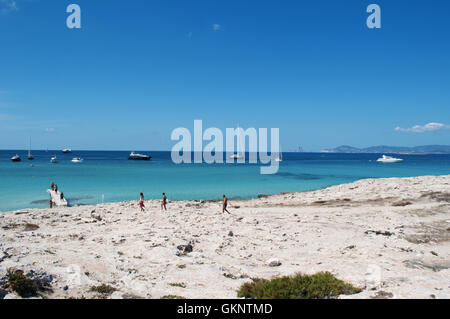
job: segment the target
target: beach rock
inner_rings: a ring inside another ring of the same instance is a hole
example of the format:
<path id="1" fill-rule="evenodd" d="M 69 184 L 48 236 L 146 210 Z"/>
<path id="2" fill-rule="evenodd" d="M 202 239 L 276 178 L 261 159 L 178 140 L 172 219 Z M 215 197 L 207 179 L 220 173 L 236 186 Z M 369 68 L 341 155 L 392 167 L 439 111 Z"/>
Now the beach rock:
<path id="1" fill-rule="evenodd" d="M 276 267 L 281 266 L 282 263 L 281 263 L 279 259 L 275 258 L 272 258 L 266 261 L 266 262 L 269 267 Z"/>
<path id="2" fill-rule="evenodd" d="M 91 212 L 91 217 L 96 220 L 98 221 L 102 221 L 102 217 L 97 213 L 95 213 L 95 210 Z"/>
<path id="3" fill-rule="evenodd" d="M 21 298 L 17 295 L 13 293 L 9 293 L 5 295 L 3 299 L 19 299 Z"/>
<path id="4" fill-rule="evenodd" d="M 418 269 L 429 269 L 435 272 L 438 272 L 442 270 L 449 269 L 450 267 L 450 261 L 448 260 L 432 260 L 428 259 L 424 260 L 418 259 L 414 259 L 410 260 L 406 260 L 402 262 L 407 268 Z"/>
<path id="5" fill-rule="evenodd" d="M 191 242 L 186 245 L 181 245 L 177 246 L 178 251 L 179 250 L 176 254 L 178 256 L 183 256 L 193 251 L 193 247 L 192 242 Z"/>
<path id="6" fill-rule="evenodd" d="M 8 291 L 0 288 L 0 299 L 4 299 L 5 297 L 8 293 Z"/>
<path id="7" fill-rule="evenodd" d="M 110 299 L 114 299 L 116 300 L 120 299 L 124 299 L 123 297 L 123 293 L 119 291 L 115 291 L 117 292 L 112 293 L 110 297 Z"/>
<path id="8" fill-rule="evenodd" d="M 33 270 L 31 270 L 25 275 L 29 278 L 34 281 L 39 283 L 41 287 L 42 286 L 50 286 L 53 280 L 54 280 L 53 276 L 48 274 L 44 271 L 41 271 L 37 272 Z"/>
<path id="9" fill-rule="evenodd" d="M 365 274 L 366 280 L 366 288 L 369 290 L 375 290 L 380 288 L 381 284 L 381 269 L 379 266 L 375 265 L 369 265 Z"/>
<path id="10" fill-rule="evenodd" d="M 377 235 L 381 235 L 389 237 L 395 234 L 388 231 L 379 231 L 367 230 L 369 231 L 365 231 L 366 236 L 367 235 L 372 233 Z"/>
<path id="11" fill-rule="evenodd" d="M 378 291 L 375 295 L 370 297 L 372 299 L 390 299 L 394 297 L 394 295 L 392 293 L 383 291 Z"/>

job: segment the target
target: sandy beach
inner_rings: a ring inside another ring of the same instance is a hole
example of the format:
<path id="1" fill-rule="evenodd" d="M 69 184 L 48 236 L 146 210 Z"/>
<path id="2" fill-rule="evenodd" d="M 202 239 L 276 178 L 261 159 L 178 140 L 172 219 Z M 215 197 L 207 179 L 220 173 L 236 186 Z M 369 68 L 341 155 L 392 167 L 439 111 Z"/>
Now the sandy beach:
<path id="1" fill-rule="evenodd" d="M 167 212 L 160 210 L 160 201 L 145 201 L 147 212 L 141 213 L 137 201 L 53 209 L 25 209 L 14 212 L 0 213 L 0 283 L 5 281 L 6 269 L 13 267 L 28 272 L 32 270 L 49 281 L 53 291 L 43 294 L 49 298 L 101 298 L 98 293 L 90 291 L 91 286 L 106 284 L 118 289 L 107 298 L 159 298 L 170 295 L 188 298 L 237 298 L 236 290 L 244 283 L 255 277 L 267 278 L 298 273 L 312 274 L 328 270 L 338 278 L 364 289 L 361 293 L 340 298 L 450 298 L 450 175 L 406 178 L 370 179 L 303 193 L 288 193 L 248 200 L 229 200 L 230 215 L 221 213 L 221 203 L 213 201 L 170 201 Z M 4 290 L 3 297 L 16 298 L 14 294 Z"/>

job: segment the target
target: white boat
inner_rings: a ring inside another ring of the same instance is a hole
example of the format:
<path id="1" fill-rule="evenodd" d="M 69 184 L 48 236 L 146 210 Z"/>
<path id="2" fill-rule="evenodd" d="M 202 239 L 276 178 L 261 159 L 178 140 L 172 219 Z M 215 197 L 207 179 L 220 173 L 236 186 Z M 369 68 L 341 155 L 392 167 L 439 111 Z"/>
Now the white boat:
<path id="1" fill-rule="evenodd" d="M 72 159 L 71 162 L 74 163 L 82 163 L 84 160 L 83 159 L 79 157 L 76 157 Z"/>
<path id="2" fill-rule="evenodd" d="M 51 158 L 50 162 L 53 163 L 58 163 L 58 158 L 57 160 L 56 154 L 55 156 Z"/>
<path id="3" fill-rule="evenodd" d="M 241 159 L 245 159 L 245 155 L 244 144 L 241 137 L 240 130 L 238 132 L 237 138 L 238 144 L 239 142 L 237 153 L 230 156 L 230 159 L 241 160 Z M 237 129 L 239 129 L 239 125 L 238 124 Z"/>
<path id="4" fill-rule="evenodd" d="M 128 160 L 139 160 L 148 161 L 153 157 L 142 154 L 131 152 L 131 153 L 128 158 Z"/>
<path id="5" fill-rule="evenodd" d="M 66 154 L 71 153 L 72 153 L 72 150 L 70 149 L 63 149 L 62 152 Z"/>
<path id="6" fill-rule="evenodd" d="M 18 155 L 16 155 L 12 157 L 11 160 L 11 161 L 16 162 L 20 162 L 21 160 L 20 156 Z"/>
<path id="7" fill-rule="evenodd" d="M 277 162 L 282 162 L 283 161 L 283 157 L 282 152 L 280 149 L 279 156 L 274 160 Z"/>
<path id="8" fill-rule="evenodd" d="M 403 159 L 391 157 L 392 156 L 383 155 L 381 158 L 377 159 L 377 162 L 388 163 L 393 163 L 402 162 L 403 160 Z"/>

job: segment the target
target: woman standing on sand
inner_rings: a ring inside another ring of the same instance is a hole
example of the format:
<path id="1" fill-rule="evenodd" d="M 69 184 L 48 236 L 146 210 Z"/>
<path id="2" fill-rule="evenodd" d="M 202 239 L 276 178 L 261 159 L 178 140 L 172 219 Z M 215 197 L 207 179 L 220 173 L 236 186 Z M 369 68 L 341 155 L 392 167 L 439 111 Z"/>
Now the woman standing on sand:
<path id="1" fill-rule="evenodd" d="M 141 211 L 141 212 L 145 211 L 144 198 L 144 196 L 142 192 L 140 194 L 140 199 L 139 204 Z"/>

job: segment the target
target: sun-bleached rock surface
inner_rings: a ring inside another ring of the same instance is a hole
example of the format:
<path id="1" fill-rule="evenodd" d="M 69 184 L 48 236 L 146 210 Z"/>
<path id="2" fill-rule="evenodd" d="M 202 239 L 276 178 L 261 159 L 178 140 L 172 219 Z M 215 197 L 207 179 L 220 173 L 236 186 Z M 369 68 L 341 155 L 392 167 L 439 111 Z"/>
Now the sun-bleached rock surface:
<path id="1" fill-rule="evenodd" d="M 140 212 L 138 201 L 52 209 L 28 209 L 0 214 L 0 283 L 6 281 L 6 272 L 11 267 L 50 278 L 53 292 L 45 292 L 42 296 L 50 298 L 159 298 L 170 295 L 188 298 L 236 298 L 236 292 L 240 285 L 256 277 L 264 278 L 301 273 L 311 274 L 327 270 L 339 278 L 363 289 L 361 293 L 343 298 L 450 298 L 450 175 L 407 178 L 369 179 L 310 192 L 288 193 L 248 200 L 229 200 L 230 215 L 221 213 L 221 201 L 170 201 L 167 211 L 161 211 L 159 201 L 146 201 L 146 212 Z M 104 295 L 90 289 L 103 284 L 117 289 L 112 293 Z M 17 296 L 9 291 L 3 290 L 8 298 Z"/>

